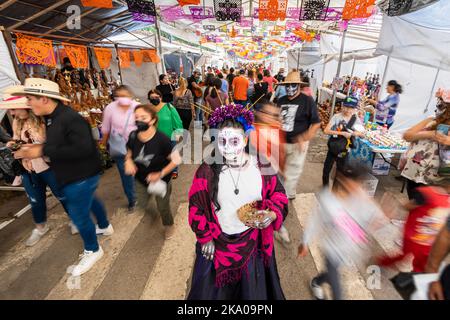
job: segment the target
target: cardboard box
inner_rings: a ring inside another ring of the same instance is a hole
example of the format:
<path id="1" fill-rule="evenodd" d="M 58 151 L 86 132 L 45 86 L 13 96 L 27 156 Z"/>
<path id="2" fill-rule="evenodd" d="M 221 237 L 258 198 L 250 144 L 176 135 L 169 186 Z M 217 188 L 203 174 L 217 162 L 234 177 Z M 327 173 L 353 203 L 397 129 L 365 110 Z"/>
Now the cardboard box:
<path id="1" fill-rule="evenodd" d="M 363 189 L 367 192 L 369 196 L 374 197 L 376 192 L 377 186 L 379 181 L 378 180 L 375 176 L 371 175 L 369 175 L 368 179 L 364 180 L 363 183 Z"/>
<path id="2" fill-rule="evenodd" d="M 372 173 L 375 175 L 384 176 L 389 175 L 390 165 L 390 164 L 385 161 L 379 154 L 376 154 L 376 155 L 373 162 L 372 169 Z M 391 162 L 391 157 L 393 156 L 388 156 L 386 155 L 384 156 L 387 161 Z"/>

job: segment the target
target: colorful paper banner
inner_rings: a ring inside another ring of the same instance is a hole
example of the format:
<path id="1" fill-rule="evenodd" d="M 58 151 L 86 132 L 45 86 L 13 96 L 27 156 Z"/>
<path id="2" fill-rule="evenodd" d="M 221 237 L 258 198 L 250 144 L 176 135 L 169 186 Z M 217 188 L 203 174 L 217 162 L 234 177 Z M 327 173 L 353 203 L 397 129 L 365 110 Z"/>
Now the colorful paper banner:
<path id="1" fill-rule="evenodd" d="M 52 41 L 34 37 L 26 35 L 20 33 L 16 33 L 17 38 L 16 45 L 16 54 L 18 59 L 20 63 L 31 64 L 38 64 L 47 66 L 52 67 L 56 67 L 56 61 L 54 53 Z"/>

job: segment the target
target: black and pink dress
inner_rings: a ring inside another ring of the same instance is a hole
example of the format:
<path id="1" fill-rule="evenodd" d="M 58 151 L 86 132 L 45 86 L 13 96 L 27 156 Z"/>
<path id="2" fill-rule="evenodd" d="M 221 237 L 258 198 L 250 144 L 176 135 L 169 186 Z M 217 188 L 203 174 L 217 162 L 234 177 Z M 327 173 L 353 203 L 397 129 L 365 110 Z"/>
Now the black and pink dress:
<path id="1" fill-rule="evenodd" d="M 223 300 L 227 299 L 256 300 L 272 300 L 285 299 L 281 286 L 275 259 L 273 232 L 280 229 L 288 211 L 288 201 L 283 187 L 277 176 L 272 174 L 262 175 L 259 164 L 253 166 L 253 173 L 247 172 L 242 176 L 239 184 L 240 190 L 238 196 L 234 193 L 232 188 L 222 189 L 227 182 L 227 176 L 234 174 L 226 171 L 231 168 L 225 167 L 219 177 L 219 186 L 218 199 L 221 209 L 217 211 L 211 197 L 213 171 L 209 165 L 203 163 L 196 172 L 189 194 L 189 223 L 197 238 L 196 251 L 196 258 L 191 288 L 188 299 L 195 300 Z M 258 204 L 258 209 L 267 209 L 276 213 L 277 219 L 268 227 L 262 230 L 237 225 L 237 214 L 233 209 L 233 203 L 238 204 L 240 200 L 246 202 L 249 197 L 254 197 Z M 214 239 L 215 253 L 213 261 L 205 259 L 201 252 L 201 245 Z M 245 174 L 251 174 L 261 181 L 249 181 L 245 178 Z"/>

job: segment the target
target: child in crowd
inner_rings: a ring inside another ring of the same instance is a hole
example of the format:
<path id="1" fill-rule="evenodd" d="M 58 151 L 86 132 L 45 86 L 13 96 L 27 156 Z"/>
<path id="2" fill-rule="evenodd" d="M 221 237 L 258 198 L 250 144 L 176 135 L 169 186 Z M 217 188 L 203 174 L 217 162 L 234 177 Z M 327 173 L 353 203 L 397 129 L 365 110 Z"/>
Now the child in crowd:
<path id="1" fill-rule="evenodd" d="M 321 191 L 318 197 L 319 204 L 317 210 L 312 215 L 304 233 L 303 242 L 298 249 L 298 255 L 303 258 L 308 252 L 308 247 L 314 238 L 320 239 L 320 244 L 324 252 L 326 263 L 326 271 L 311 280 L 311 289 L 316 299 L 321 300 L 325 298 L 322 286 L 325 282 L 329 283 L 335 300 L 343 299 L 339 276 L 339 268 L 344 265 L 350 265 L 362 263 L 366 260 L 369 244 L 368 235 L 373 232 L 375 227 L 388 221 L 383 213 L 369 197 L 362 187 L 362 182 L 368 174 L 364 168 L 354 167 L 347 167 L 338 174 L 335 186 L 331 192 L 327 187 Z"/>
<path id="2" fill-rule="evenodd" d="M 402 253 L 391 257 L 386 256 L 379 258 L 379 264 L 383 266 L 389 266 L 404 259 L 408 255 L 413 255 L 413 272 L 424 272 L 428 257 L 432 246 L 438 233 L 441 229 L 450 213 L 450 206 L 449 195 L 450 187 L 448 185 L 436 186 L 425 186 L 416 188 L 414 198 L 404 206 L 409 212 L 404 228 Z"/>

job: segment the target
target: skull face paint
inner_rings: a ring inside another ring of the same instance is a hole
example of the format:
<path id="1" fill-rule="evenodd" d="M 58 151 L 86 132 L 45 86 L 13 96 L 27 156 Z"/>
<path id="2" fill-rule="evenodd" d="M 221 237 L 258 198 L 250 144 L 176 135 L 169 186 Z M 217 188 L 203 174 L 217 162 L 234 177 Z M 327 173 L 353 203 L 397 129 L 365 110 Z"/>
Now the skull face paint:
<path id="1" fill-rule="evenodd" d="M 298 84 L 290 84 L 286 85 L 286 92 L 287 96 L 291 97 L 294 96 L 296 95 L 294 94 L 298 94 L 297 93 L 299 86 Z"/>
<path id="2" fill-rule="evenodd" d="M 219 151 L 228 162 L 232 162 L 236 161 L 238 157 L 242 155 L 244 151 L 246 143 L 244 134 L 242 129 L 230 128 L 224 128 L 219 131 L 218 136 L 218 147 Z"/>

